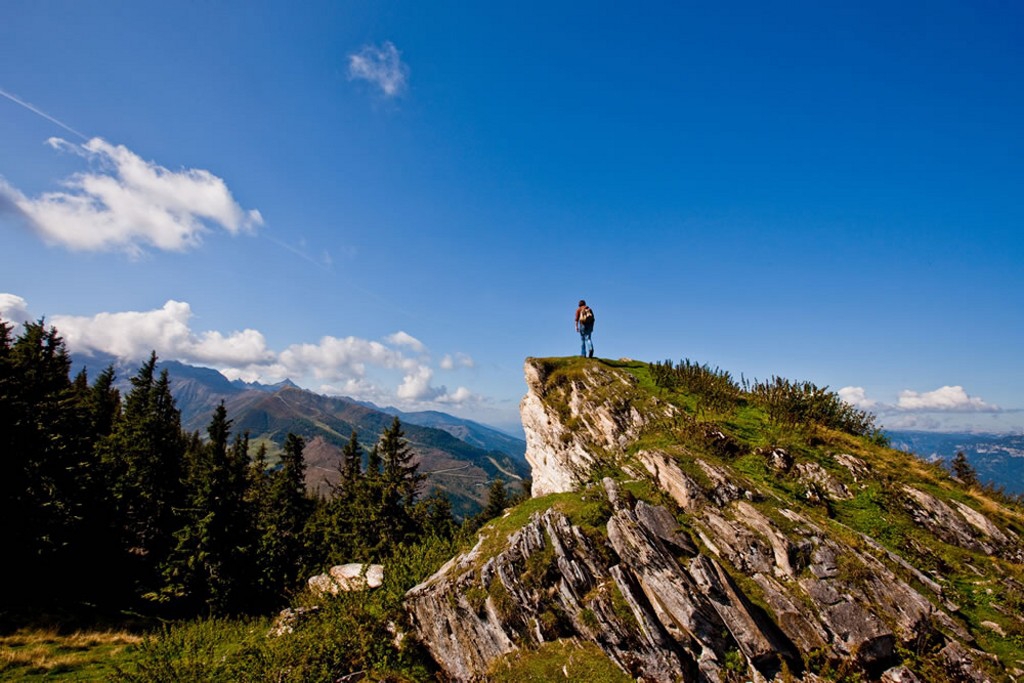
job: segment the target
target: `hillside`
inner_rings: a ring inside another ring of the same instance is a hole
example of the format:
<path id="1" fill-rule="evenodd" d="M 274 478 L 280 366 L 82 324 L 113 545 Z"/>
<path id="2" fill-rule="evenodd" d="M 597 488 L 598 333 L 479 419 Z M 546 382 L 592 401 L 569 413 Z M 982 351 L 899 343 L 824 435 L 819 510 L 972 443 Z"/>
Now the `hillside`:
<path id="1" fill-rule="evenodd" d="M 584 661 L 602 680 L 689 681 L 803 680 L 966 681 L 1016 680 L 1024 675 L 1024 509 L 955 481 L 941 468 L 884 444 L 869 418 L 813 386 L 779 381 L 742 389 L 724 372 L 692 365 L 672 367 L 573 358 L 526 360 L 527 391 L 521 409 L 533 479 L 533 497 L 483 529 L 476 544 L 406 594 L 406 604 L 414 632 L 450 680 L 538 680 Z"/>
<path id="2" fill-rule="evenodd" d="M 237 431 L 248 431 L 256 443 L 263 442 L 277 447 L 289 432 L 303 436 L 309 444 L 305 454 L 308 487 L 323 492 L 338 481 L 337 467 L 341 449 L 354 429 L 367 447 L 371 447 L 381 432 L 393 422 L 393 416 L 348 399 L 322 396 L 293 387 L 285 387 L 276 391 L 246 391 L 225 399 L 225 405 Z M 428 475 L 423 492 L 436 487 L 447 493 L 457 514 L 463 515 L 476 513 L 485 501 L 489 483 L 498 476 L 509 482 L 518 481 L 527 474 L 524 462 L 500 451 L 487 451 L 461 440 L 444 430 L 403 423 L 403 431 L 418 459 L 420 471 Z"/>

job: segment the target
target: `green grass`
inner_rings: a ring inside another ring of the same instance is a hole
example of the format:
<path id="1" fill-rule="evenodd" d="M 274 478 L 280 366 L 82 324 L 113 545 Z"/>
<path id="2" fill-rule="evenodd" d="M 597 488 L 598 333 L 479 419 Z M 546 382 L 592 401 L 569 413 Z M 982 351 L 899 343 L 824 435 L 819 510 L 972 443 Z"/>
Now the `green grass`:
<path id="1" fill-rule="evenodd" d="M 40 681 L 49 680 L 88 681 L 106 680 L 113 675 L 117 665 L 126 660 L 126 652 L 142 641 L 142 636 L 128 631 L 86 630 L 64 633 L 57 629 L 28 627 L 0 636 L 0 679 L 7 681 Z"/>
<path id="2" fill-rule="evenodd" d="M 532 650 L 514 652 L 499 660 L 492 668 L 487 680 L 497 683 L 547 682 L 556 681 L 586 681 L 590 683 L 629 683 L 635 680 L 624 672 L 595 644 L 573 640 L 560 640 L 545 643 Z"/>

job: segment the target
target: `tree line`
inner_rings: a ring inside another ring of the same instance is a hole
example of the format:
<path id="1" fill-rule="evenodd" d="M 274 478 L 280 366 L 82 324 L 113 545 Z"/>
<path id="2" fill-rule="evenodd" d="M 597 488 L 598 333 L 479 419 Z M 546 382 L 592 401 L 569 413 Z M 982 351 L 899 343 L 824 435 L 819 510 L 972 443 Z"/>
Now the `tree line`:
<path id="1" fill-rule="evenodd" d="M 279 464 L 269 468 L 265 445 L 251 450 L 248 433 L 236 434 L 223 403 L 214 410 L 205 435 L 183 431 L 166 369 L 158 372 L 155 352 L 130 379 L 130 389 L 122 397 L 112 366 L 91 381 L 84 369 L 71 378 L 71 360 L 61 336 L 42 321 L 27 323 L 16 338 L 12 326 L 0 320 L 0 518 L 7 524 L 5 580 L 0 583 L 0 610 L 91 604 L 149 609 L 165 616 L 262 612 L 279 607 L 306 577 L 337 563 L 382 561 L 398 549 L 431 536 L 450 537 L 458 530 L 448 499 L 438 491 L 422 498 L 419 493 L 423 480 L 397 418 L 368 452 L 353 431 L 339 462 L 340 482 L 328 498 L 312 498 L 306 491 L 302 437 L 288 433 Z M 486 515 L 495 515 L 510 501 L 500 480 L 493 485 Z"/>

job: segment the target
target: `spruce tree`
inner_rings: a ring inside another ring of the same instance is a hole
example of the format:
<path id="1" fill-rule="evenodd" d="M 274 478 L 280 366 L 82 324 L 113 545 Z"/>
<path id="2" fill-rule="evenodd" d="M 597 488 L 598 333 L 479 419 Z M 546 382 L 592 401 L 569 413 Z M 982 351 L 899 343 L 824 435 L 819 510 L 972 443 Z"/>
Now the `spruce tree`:
<path id="1" fill-rule="evenodd" d="M 304 534 L 305 571 L 310 574 L 323 572 L 329 566 L 351 562 L 360 555 L 353 551 L 362 545 L 363 532 L 368 514 L 360 505 L 370 500 L 369 481 L 362 471 L 363 449 L 359 443 L 357 432 L 353 430 L 348 441 L 344 447 L 338 464 L 339 484 L 331 487 L 331 498 L 317 501 L 310 515 Z M 372 536 L 372 530 L 364 535 Z"/>
<path id="2" fill-rule="evenodd" d="M 224 614 L 239 611 L 244 594 L 250 535 L 245 503 L 248 480 L 247 462 L 240 457 L 247 439 L 236 440 L 236 445 L 229 449 L 231 424 L 223 402 L 215 409 L 207 430 L 209 441 L 204 443 L 193 442 L 188 454 L 186 519 L 176 536 L 176 547 L 164 570 L 165 584 L 161 596 L 174 598 L 193 610 L 203 605 L 212 613 Z"/>
<path id="3" fill-rule="evenodd" d="M 977 486 L 979 483 L 976 472 L 968 460 L 963 451 L 958 451 L 951 464 L 951 470 L 954 476 L 968 486 Z"/>
<path id="4" fill-rule="evenodd" d="M 261 516 L 264 521 L 260 543 L 260 561 L 263 592 L 272 599 L 279 600 L 295 583 L 300 568 L 304 566 L 302 533 L 308 522 L 313 503 L 305 492 L 305 467 L 303 457 L 304 439 L 290 432 L 286 438 L 280 469 L 271 474 L 266 507 Z"/>
<path id="5" fill-rule="evenodd" d="M 419 486 L 426 476 L 418 474 L 418 463 L 414 462 L 415 455 L 405 440 L 399 419 L 395 417 L 392 425 L 383 432 L 377 447 L 381 459 L 382 467 L 380 478 L 380 507 L 381 539 L 391 548 L 408 541 L 417 531 L 413 512 Z"/>
<path id="6" fill-rule="evenodd" d="M 340 494 L 351 496 L 351 492 L 358 484 L 361 474 L 363 450 L 358 441 L 357 432 L 353 430 L 348 441 L 343 449 L 339 471 L 340 477 Z M 349 489 L 348 495 L 345 489 Z"/>
<path id="7" fill-rule="evenodd" d="M 416 517 L 424 535 L 435 536 L 441 538 L 450 538 L 455 530 L 455 523 L 452 513 L 452 505 L 447 496 L 439 489 L 435 488 L 430 495 L 418 502 Z"/>
<path id="8" fill-rule="evenodd" d="M 88 401 L 88 406 L 92 432 L 98 436 L 102 437 L 110 434 L 121 410 L 121 399 L 119 390 L 115 386 L 116 375 L 113 365 L 106 368 L 97 378 L 90 389 Z"/>
<path id="9" fill-rule="evenodd" d="M 50 595 L 55 595 L 54 587 L 76 590 L 71 586 L 50 580 L 61 565 L 76 561 L 80 548 L 81 517 L 88 512 L 80 475 L 83 464 L 88 458 L 85 423 L 69 373 L 71 363 L 63 341 L 54 328 L 47 329 L 43 320 L 25 324 L 22 334 L 12 341 L 10 326 L 0 322 L 0 418 L 4 427 L 0 431 L 0 450 L 3 454 L 3 475 L 0 479 L 0 518 L 8 523 L 8 534 L 5 541 L 7 552 L 19 561 L 8 567 L 13 575 L 5 582 L 3 602 L 20 599 L 35 592 L 33 586 L 51 584 Z"/>
<path id="10" fill-rule="evenodd" d="M 109 418 L 114 422 L 110 433 L 97 444 L 123 559 L 128 574 L 124 579 L 137 594 L 149 593 L 159 588 L 161 571 L 175 545 L 175 533 L 182 523 L 179 514 L 185 503 L 183 483 L 186 439 L 181 430 L 179 412 L 176 407 L 166 370 L 157 377 L 156 370 L 157 358 L 154 352 L 130 380 L 132 387 L 126 397 L 120 415 L 110 403 L 113 399 L 112 387 L 99 383 L 98 391 L 107 395 L 99 398 L 96 418 L 99 422 Z"/>
<path id="11" fill-rule="evenodd" d="M 485 507 L 480 516 L 485 521 L 492 519 L 501 515 L 511 502 L 504 481 L 499 477 L 494 480 L 489 489 L 487 502 Z"/>

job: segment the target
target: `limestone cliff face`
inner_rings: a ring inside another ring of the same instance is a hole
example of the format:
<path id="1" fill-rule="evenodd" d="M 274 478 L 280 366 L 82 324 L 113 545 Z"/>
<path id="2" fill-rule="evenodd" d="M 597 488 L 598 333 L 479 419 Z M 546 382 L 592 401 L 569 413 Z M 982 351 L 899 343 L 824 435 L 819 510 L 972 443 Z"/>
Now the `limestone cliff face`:
<path id="1" fill-rule="evenodd" d="M 406 596 L 416 634 L 451 680 L 485 680 L 498 664 L 526 656 L 542 642 L 571 639 L 594 642 L 624 673 L 643 681 L 839 680 L 936 681 L 1017 680 L 1024 662 L 1004 661 L 984 650 L 998 632 L 1024 633 L 1019 607 L 991 604 L 1003 625 L 980 621 L 959 602 L 965 595 L 939 572 L 939 558 L 961 557 L 985 580 L 998 577 L 1005 595 L 1024 596 L 1020 515 L 994 502 L 965 496 L 947 503 L 918 481 L 898 482 L 866 458 L 836 451 L 819 463 L 774 448 L 747 452 L 720 431 L 690 422 L 675 431 L 666 426 L 682 418 L 680 410 L 643 390 L 633 375 L 597 361 L 578 361 L 567 369 L 528 359 L 526 369 L 528 392 L 521 405 L 536 498 L 484 529 L 475 549 L 454 559 Z M 883 488 L 895 502 L 890 523 L 906 523 L 906 540 L 887 538 L 888 546 L 845 522 Z M 907 546 L 912 562 L 891 548 Z M 595 476 L 595 472 L 619 472 L 615 478 Z M 761 480 L 744 473 L 756 470 L 765 474 Z"/>
<path id="2" fill-rule="evenodd" d="M 619 458 L 651 419 L 672 415 L 677 411 L 669 404 L 659 404 L 641 393 L 634 378 L 626 373 L 607 372 L 598 364 L 586 364 L 575 373 L 553 373 L 549 364 L 529 359 L 524 366 L 528 390 L 519 407 L 527 443 L 526 458 L 532 469 L 532 494 L 536 496 L 573 490 L 590 478 L 590 474 L 601 462 Z"/>

